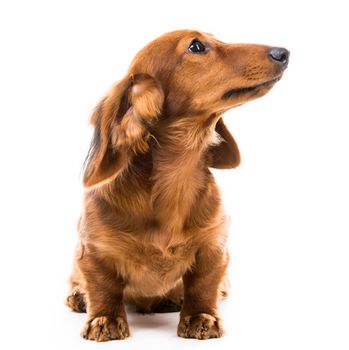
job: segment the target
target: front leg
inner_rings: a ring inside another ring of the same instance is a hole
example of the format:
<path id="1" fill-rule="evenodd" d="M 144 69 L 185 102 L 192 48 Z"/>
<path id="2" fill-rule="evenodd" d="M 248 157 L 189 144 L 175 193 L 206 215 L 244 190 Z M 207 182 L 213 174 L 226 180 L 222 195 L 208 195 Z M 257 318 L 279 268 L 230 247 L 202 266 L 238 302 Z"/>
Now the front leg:
<path id="1" fill-rule="evenodd" d="M 184 300 L 180 316 L 180 320 L 177 331 L 178 336 L 186 338 L 194 338 L 201 339 L 218 338 L 222 336 L 224 332 L 220 318 L 217 304 L 218 302 L 218 288 L 227 267 L 227 261 L 225 253 L 219 249 L 215 250 L 205 248 L 198 253 L 194 267 L 184 275 L 183 279 L 184 285 Z"/>
<path id="2" fill-rule="evenodd" d="M 125 284 L 122 278 L 110 267 L 98 260 L 97 258 L 86 255 L 79 262 L 79 267 L 85 279 L 86 284 L 85 291 L 86 289 L 88 319 L 81 334 L 83 338 L 98 341 L 105 341 L 117 339 L 124 339 L 130 335 L 126 314 L 123 301 L 123 292 Z"/>

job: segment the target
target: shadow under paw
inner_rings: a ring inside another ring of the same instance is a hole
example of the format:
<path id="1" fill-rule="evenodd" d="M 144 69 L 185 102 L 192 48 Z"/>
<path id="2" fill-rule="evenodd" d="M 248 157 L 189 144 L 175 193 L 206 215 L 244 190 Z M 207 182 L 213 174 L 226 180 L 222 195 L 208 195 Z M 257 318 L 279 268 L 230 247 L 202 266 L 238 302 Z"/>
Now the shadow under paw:
<path id="1" fill-rule="evenodd" d="M 168 299 L 163 299 L 160 303 L 155 306 L 153 312 L 158 313 L 165 313 L 178 312 L 181 310 L 181 306 L 175 303 Z"/>

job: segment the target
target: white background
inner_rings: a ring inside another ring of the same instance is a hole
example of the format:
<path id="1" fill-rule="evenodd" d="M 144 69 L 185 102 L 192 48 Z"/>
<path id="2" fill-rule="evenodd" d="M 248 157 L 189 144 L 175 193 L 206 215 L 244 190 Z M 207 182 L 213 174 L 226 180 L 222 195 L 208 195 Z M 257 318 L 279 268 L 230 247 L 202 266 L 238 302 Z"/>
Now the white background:
<path id="1" fill-rule="evenodd" d="M 75 349 L 137 349 L 141 348 L 212 349 L 349 349 L 349 183 L 348 38 L 347 11 L 344 1 L 164 1 L 0 1 L 0 58 L 0 137 L 1 215 L 0 346 L 4 349 L 44 348 Z M 84 341 L 79 335 L 86 316 L 72 313 L 63 305 L 76 237 L 75 227 L 81 206 L 82 189 L 80 173 L 91 135 L 87 122 L 90 112 L 114 81 L 122 78 L 131 59 L 141 47 L 164 32 L 184 28 L 191 28 L 213 33 L 219 39 L 228 42 L 253 42 L 287 47 L 291 52 L 290 65 L 283 78 L 266 97 L 227 113 L 225 119 L 238 143 L 242 154 L 242 165 L 235 171 L 215 171 L 231 221 L 230 242 L 232 255 L 230 275 L 232 290 L 229 300 L 221 305 L 227 334 L 223 339 L 203 342 L 179 339 L 175 334 L 178 314 L 146 316 L 128 313 L 133 336 L 129 340 L 102 344 Z"/>

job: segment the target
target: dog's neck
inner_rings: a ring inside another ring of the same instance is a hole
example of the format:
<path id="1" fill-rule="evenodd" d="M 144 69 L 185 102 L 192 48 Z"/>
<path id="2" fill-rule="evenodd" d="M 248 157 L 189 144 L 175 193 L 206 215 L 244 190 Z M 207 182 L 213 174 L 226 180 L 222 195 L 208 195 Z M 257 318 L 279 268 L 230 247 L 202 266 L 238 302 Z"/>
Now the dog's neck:
<path id="1" fill-rule="evenodd" d="M 167 231 L 171 232 L 183 230 L 185 220 L 189 213 L 198 196 L 199 191 L 204 188 L 207 175 L 207 166 L 205 163 L 205 152 L 212 142 L 217 142 L 215 130 L 215 120 L 208 122 L 198 118 L 192 118 L 188 119 L 180 119 L 165 126 L 161 126 L 161 133 L 154 135 L 157 141 L 152 151 L 153 163 L 152 179 L 153 183 L 152 194 L 152 205 L 157 222 Z"/>

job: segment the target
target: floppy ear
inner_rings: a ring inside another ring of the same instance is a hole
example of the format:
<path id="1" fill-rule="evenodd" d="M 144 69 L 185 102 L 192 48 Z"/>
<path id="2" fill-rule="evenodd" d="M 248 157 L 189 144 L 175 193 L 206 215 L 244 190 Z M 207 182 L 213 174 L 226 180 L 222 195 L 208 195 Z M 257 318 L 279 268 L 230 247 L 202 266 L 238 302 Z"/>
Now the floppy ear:
<path id="1" fill-rule="evenodd" d="M 208 153 L 208 166 L 213 168 L 222 169 L 228 169 L 237 167 L 240 163 L 240 153 L 237 145 L 234 139 L 229 131 L 225 125 L 222 118 L 216 123 L 215 130 L 219 134 L 221 141 L 219 144 L 210 146 Z"/>
<path id="2" fill-rule="evenodd" d="M 87 187 L 91 187 L 96 185 L 105 183 L 112 180 L 127 167 L 130 157 L 136 153 L 144 153 L 149 149 L 148 141 L 150 134 L 147 126 L 156 120 L 161 112 L 164 99 L 164 95 L 161 87 L 155 79 L 146 74 L 139 74 L 126 77 L 115 86 L 110 93 L 100 102 L 91 118 L 91 122 L 94 126 L 94 134 L 86 161 L 83 183 Z"/>

